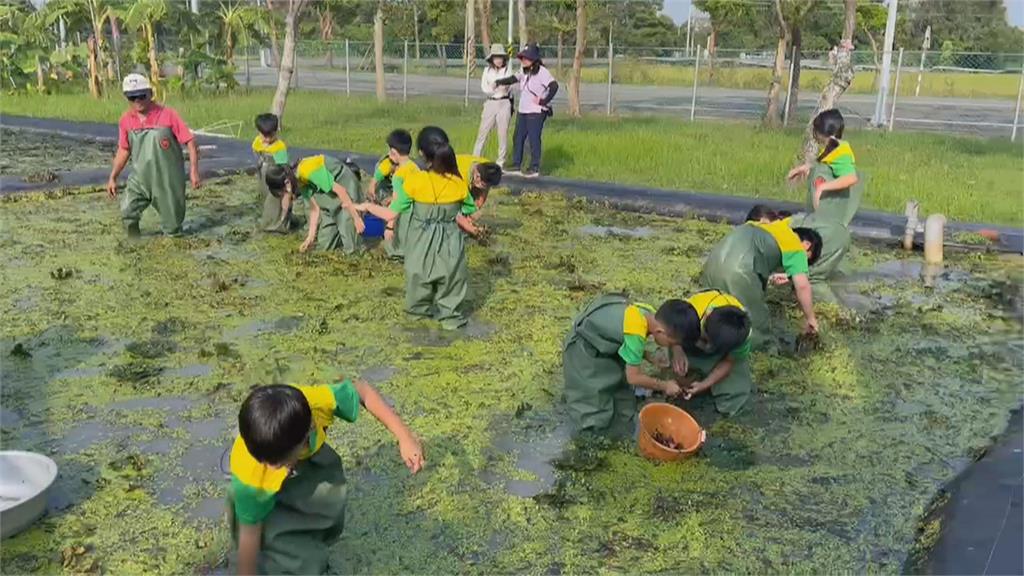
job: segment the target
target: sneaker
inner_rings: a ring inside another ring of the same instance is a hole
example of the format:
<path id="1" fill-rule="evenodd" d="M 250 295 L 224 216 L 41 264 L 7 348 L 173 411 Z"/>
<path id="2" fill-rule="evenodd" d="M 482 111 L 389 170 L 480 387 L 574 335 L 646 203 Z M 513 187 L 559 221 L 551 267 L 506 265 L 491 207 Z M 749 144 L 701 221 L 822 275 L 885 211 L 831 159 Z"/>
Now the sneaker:
<path id="1" fill-rule="evenodd" d="M 509 167 L 503 171 L 503 175 L 509 176 L 523 176 L 522 171 L 517 167 Z"/>
<path id="2" fill-rule="evenodd" d="M 540 173 L 536 171 L 529 171 L 525 173 L 523 173 L 523 177 L 531 179 L 540 177 Z"/>

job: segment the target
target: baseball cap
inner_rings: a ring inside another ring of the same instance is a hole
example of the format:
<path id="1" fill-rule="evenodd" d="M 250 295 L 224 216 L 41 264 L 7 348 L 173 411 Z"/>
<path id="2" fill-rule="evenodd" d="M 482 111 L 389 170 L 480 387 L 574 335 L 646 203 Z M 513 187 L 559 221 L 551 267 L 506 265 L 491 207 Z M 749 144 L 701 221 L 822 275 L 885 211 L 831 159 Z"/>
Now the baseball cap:
<path id="1" fill-rule="evenodd" d="M 124 77 L 122 85 L 123 92 L 126 96 L 144 93 L 151 90 L 152 88 L 148 78 L 141 74 L 135 73 L 131 73 Z"/>

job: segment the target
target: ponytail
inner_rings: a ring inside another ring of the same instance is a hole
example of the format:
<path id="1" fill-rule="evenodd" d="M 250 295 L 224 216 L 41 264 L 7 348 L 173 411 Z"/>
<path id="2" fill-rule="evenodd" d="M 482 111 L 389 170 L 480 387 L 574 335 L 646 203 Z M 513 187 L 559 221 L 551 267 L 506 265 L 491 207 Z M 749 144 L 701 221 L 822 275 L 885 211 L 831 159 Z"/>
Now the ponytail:
<path id="1" fill-rule="evenodd" d="M 839 110 L 833 108 L 822 112 L 815 117 L 812 123 L 812 128 L 815 134 L 829 139 L 821 153 L 817 156 L 817 161 L 821 161 L 839 146 L 840 140 L 843 136 L 845 125 L 843 117 Z"/>
<path id="2" fill-rule="evenodd" d="M 448 136 L 441 127 L 427 126 L 420 131 L 417 138 L 417 146 L 424 158 L 429 164 L 429 171 L 443 175 L 450 175 L 462 178 L 458 168 L 455 152 L 450 143 Z"/>

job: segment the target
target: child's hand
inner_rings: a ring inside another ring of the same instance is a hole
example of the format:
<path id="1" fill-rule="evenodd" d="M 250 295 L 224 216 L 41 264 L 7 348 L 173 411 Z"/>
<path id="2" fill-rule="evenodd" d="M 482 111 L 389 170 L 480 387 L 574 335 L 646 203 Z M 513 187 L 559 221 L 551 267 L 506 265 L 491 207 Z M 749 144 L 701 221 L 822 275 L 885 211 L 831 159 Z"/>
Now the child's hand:
<path id="1" fill-rule="evenodd" d="M 681 346 L 674 346 L 671 355 L 673 361 L 671 362 L 673 371 L 677 376 L 684 377 L 688 371 L 688 359 Z"/>
<path id="2" fill-rule="evenodd" d="M 355 230 L 359 235 L 363 234 L 365 230 L 365 224 L 361 216 L 354 219 Z"/>
<path id="3" fill-rule="evenodd" d="M 389 242 L 393 242 L 395 236 L 395 232 L 394 229 L 390 228 L 386 228 L 384 234 L 384 240 Z"/>
<path id="4" fill-rule="evenodd" d="M 807 177 L 810 171 L 810 164 L 803 164 L 794 168 L 788 173 L 787 178 L 788 180 L 792 180 Z"/>
<path id="5" fill-rule="evenodd" d="M 422 469 L 425 463 L 422 447 L 418 439 L 414 435 L 410 434 L 399 441 L 399 450 L 403 461 L 412 474 L 415 474 Z"/>
<path id="6" fill-rule="evenodd" d="M 676 381 L 672 380 L 666 380 L 662 382 L 662 390 L 666 397 L 674 397 L 684 392 Z"/>
<path id="7" fill-rule="evenodd" d="M 690 400 L 696 395 L 704 391 L 707 387 L 704 382 L 699 380 L 689 384 L 682 392 L 682 396 L 684 400 Z"/>
<path id="8" fill-rule="evenodd" d="M 804 333 L 809 334 L 817 334 L 819 331 L 819 326 L 816 318 L 810 318 L 805 320 L 804 329 Z"/>
<path id="9" fill-rule="evenodd" d="M 300 253 L 304 253 L 310 250 L 313 245 L 313 239 L 307 239 L 301 244 L 299 249 Z"/>
<path id="10" fill-rule="evenodd" d="M 784 273 L 772 273 L 769 278 L 769 283 L 773 286 L 780 286 L 788 284 L 789 280 L 788 276 Z"/>

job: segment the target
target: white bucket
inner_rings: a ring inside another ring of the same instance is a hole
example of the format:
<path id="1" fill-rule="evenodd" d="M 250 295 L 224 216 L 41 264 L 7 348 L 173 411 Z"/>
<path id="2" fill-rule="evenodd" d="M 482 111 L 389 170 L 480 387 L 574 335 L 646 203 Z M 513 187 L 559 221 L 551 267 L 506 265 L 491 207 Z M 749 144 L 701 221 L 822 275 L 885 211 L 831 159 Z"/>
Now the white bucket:
<path id="1" fill-rule="evenodd" d="M 48 457 L 34 453 L 18 451 L 0 451 L 0 538 L 6 538 L 24 530 L 46 511 L 47 491 L 56 479 L 58 469 L 56 463 Z"/>

